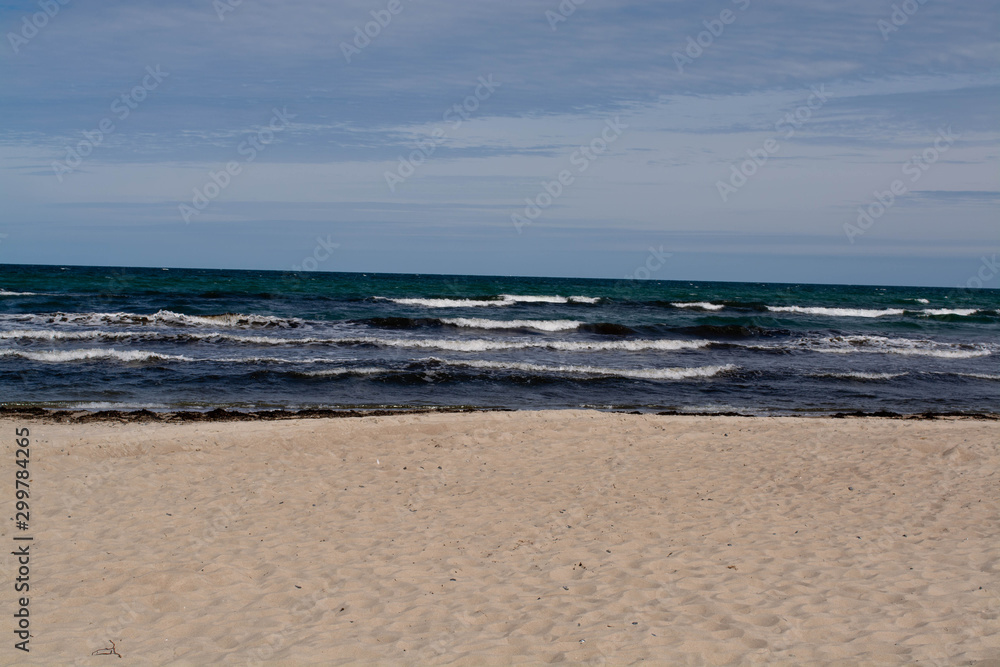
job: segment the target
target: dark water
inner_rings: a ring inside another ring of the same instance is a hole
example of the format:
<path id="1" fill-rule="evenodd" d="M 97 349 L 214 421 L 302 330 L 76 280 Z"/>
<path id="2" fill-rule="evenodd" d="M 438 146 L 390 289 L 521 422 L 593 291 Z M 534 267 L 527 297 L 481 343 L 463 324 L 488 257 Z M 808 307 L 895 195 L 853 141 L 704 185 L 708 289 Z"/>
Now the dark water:
<path id="1" fill-rule="evenodd" d="M 768 415 L 856 411 L 1000 413 L 1000 293 L 996 290 L 445 276 L 55 267 L 0 265 L 0 402 L 7 405 L 152 409 L 452 406 L 527 408 L 591 407 L 646 410 L 735 411 Z"/>

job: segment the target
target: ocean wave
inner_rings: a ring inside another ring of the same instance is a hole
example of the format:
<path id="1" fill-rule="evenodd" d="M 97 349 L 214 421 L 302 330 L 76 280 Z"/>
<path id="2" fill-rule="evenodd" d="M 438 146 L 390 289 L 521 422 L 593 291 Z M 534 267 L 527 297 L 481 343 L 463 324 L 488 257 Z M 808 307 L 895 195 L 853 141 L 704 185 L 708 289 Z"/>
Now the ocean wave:
<path id="1" fill-rule="evenodd" d="M 269 327 L 290 328 L 299 326 L 304 322 L 297 318 L 286 318 L 253 314 L 227 313 L 216 315 L 188 315 L 167 310 L 160 310 L 152 314 L 142 314 L 122 312 L 104 313 L 97 312 L 83 313 L 68 313 L 60 312 L 44 314 L 12 315 L 5 318 L 16 321 L 47 324 L 62 324 L 85 325 L 109 324 L 138 325 L 163 324 L 181 326 L 242 327 Z"/>
<path id="2" fill-rule="evenodd" d="M 319 371 L 308 371 L 300 374 L 305 376 L 316 377 L 350 375 L 371 375 L 398 372 L 388 368 L 370 367 L 360 367 L 356 368 L 344 367 L 345 368 L 327 369 Z"/>
<path id="3" fill-rule="evenodd" d="M 932 316 L 942 316 L 947 315 L 968 316 L 973 315 L 981 311 L 974 309 L 924 309 L 921 311 L 923 315 Z"/>
<path id="4" fill-rule="evenodd" d="M 946 358 L 971 358 L 988 356 L 993 353 L 987 345 L 979 343 L 943 343 L 931 340 L 921 339 L 893 338 L 871 335 L 850 335 L 799 339 L 781 346 L 787 349 L 805 349 L 813 352 L 846 354 L 853 353 L 875 353 Z M 771 348 L 774 346 L 750 346 Z"/>
<path id="5" fill-rule="evenodd" d="M 517 362 L 500 362 L 479 360 L 455 361 L 431 359 L 445 365 L 504 371 L 520 371 L 533 373 L 595 376 L 658 380 L 676 380 L 702 378 L 710 378 L 726 372 L 735 371 L 738 367 L 732 364 L 683 368 L 647 369 L 621 369 L 591 366 L 582 366 L 566 365 L 554 366 Z"/>
<path id="6" fill-rule="evenodd" d="M 908 300 L 917 302 L 923 304 L 928 304 L 930 303 L 928 299 L 924 298 L 913 298 L 911 299 L 906 299 Z"/>
<path id="7" fill-rule="evenodd" d="M 0 296 L 21 296 L 36 295 L 39 293 L 31 292 L 25 292 L 11 291 L 0 288 Z"/>
<path id="8" fill-rule="evenodd" d="M 580 296 L 520 295 L 501 294 L 494 298 L 482 298 L 478 299 L 462 298 L 395 298 L 375 296 L 373 300 L 385 300 L 402 305 L 419 306 L 429 308 L 458 308 L 481 307 L 502 307 L 514 305 L 518 303 L 546 303 L 561 304 L 572 303 L 595 304 L 601 300 L 597 297 Z"/>
<path id="9" fill-rule="evenodd" d="M 51 341 L 60 340 L 116 339 L 130 338 L 137 334 L 131 332 L 116 332 L 91 330 L 87 331 L 64 331 L 42 330 L 9 330 L 0 332 L 0 339 L 15 340 L 21 339 L 34 340 L 47 340 Z"/>
<path id="10" fill-rule="evenodd" d="M 515 295 L 503 294 L 499 297 L 505 301 L 509 301 L 515 303 L 555 303 L 559 304 L 568 303 L 580 303 L 593 304 L 598 303 L 600 299 L 595 297 L 579 296 L 568 296 L 570 297 L 541 295 L 542 296 L 530 295 Z"/>
<path id="11" fill-rule="evenodd" d="M 977 379 L 997 381 L 1000 381 L 1000 374 L 972 373 L 955 373 L 955 375 Z"/>
<path id="12" fill-rule="evenodd" d="M 437 349 L 467 352 L 496 351 L 531 349 L 547 349 L 559 351 L 673 351 L 705 348 L 713 343 L 708 340 L 680 340 L 666 339 L 611 341 L 576 341 L 533 339 L 457 339 L 393 338 L 366 336 L 324 338 L 320 337 L 293 338 L 289 337 L 241 335 L 220 332 L 188 333 L 87 331 L 77 332 L 59 332 L 27 330 L 0 332 L 0 339 L 59 340 L 101 339 L 120 340 L 131 337 L 166 342 L 228 342 L 266 346 L 304 346 L 311 345 L 352 346 L 363 345 L 409 349 Z"/>
<path id="13" fill-rule="evenodd" d="M 809 374 L 813 377 L 856 380 L 871 381 L 885 381 L 908 375 L 908 372 L 890 373 L 866 372 L 826 372 L 824 373 L 815 373 Z"/>
<path id="14" fill-rule="evenodd" d="M 855 317 L 868 318 L 903 315 L 906 311 L 902 309 L 870 309 L 848 308 L 814 307 L 792 306 L 767 306 L 767 310 L 774 312 L 784 312 L 802 314 L 842 317 Z"/>
<path id="15" fill-rule="evenodd" d="M 929 317 L 940 316 L 971 316 L 979 314 L 986 314 L 990 312 L 972 308 L 945 308 L 914 310 L 895 308 L 876 309 L 790 306 L 767 306 L 767 311 L 839 317 L 872 318 L 891 316 L 912 315 Z M 927 300 L 915 300 L 925 302 Z"/>
<path id="16" fill-rule="evenodd" d="M 171 355 L 139 350 L 127 350 L 97 349 L 89 349 L 38 351 L 40 352 L 4 349 L 0 351 L 0 357 L 14 357 L 43 362 L 52 362 L 56 363 L 101 360 L 112 360 L 124 362 L 163 361 L 195 361 L 195 359 L 181 355 Z"/>
<path id="17" fill-rule="evenodd" d="M 439 321 L 445 324 L 466 328 L 491 329 L 516 329 L 529 328 L 547 332 L 565 331 L 578 329 L 583 322 L 571 320 L 495 320 L 479 318 L 446 318 Z"/>
<path id="18" fill-rule="evenodd" d="M 476 299 L 421 298 L 399 298 L 373 297 L 373 299 L 389 301 L 401 305 L 419 306 L 429 308 L 457 308 L 480 307 L 500 307 L 513 305 L 515 301 Z"/>
<path id="19" fill-rule="evenodd" d="M 724 305 L 716 304 L 708 302 L 671 302 L 671 305 L 680 308 L 688 308 L 712 311 L 722 310 L 726 306 Z"/>
<path id="20" fill-rule="evenodd" d="M 352 324 L 382 329 L 403 330 L 448 326 L 471 329 L 502 330 L 531 329 L 548 332 L 554 332 L 578 330 L 605 335 L 635 335 L 636 331 L 624 325 L 613 323 L 587 323 L 582 321 L 565 319 L 555 320 L 533 320 L 523 319 L 505 320 L 469 317 L 461 318 L 442 318 L 374 317 L 348 321 Z"/>

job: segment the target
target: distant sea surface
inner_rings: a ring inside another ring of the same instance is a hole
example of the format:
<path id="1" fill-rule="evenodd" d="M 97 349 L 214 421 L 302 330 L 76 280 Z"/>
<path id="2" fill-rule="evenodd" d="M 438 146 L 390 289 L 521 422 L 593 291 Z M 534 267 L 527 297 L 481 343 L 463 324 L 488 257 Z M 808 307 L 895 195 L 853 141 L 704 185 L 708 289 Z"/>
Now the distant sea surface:
<path id="1" fill-rule="evenodd" d="M 1000 413 L 1000 291 L 894 287 L 493 277 L 0 265 L 0 405 L 87 409 L 213 409 L 386 408 L 456 406 L 526 409 L 573 408 L 794 415 L 862 411 Z"/>

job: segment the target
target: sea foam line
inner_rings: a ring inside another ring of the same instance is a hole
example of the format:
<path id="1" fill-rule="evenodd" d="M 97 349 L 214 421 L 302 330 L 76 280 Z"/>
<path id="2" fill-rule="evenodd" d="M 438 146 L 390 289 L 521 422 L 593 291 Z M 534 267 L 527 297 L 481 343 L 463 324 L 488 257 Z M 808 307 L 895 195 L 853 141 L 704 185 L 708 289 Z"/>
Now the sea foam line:
<path id="1" fill-rule="evenodd" d="M 1000 381 L 1000 374 L 972 373 L 955 373 L 955 375 L 977 379 L 997 381 Z"/>
<path id="2" fill-rule="evenodd" d="M 463 299 L 441 298 L 408 298 L 372 297 L 376 300 L 385 300 L 402 305 L 418 306 L 432 308 L 502 307 L 511 306 L 520 303 L 552 303 L 556 304 L 577 303 L 594 304 L 599 302 L 599 297 L 577 296 L 516 295 L 502 294 L 496 299 Z"/>
<path id="3" fill-rule="evenodd" d="M 126 362 L 151 361 L 196 361 L 195 359 L 181 355 L 172 355 L 140 350 L 123 350 L 92 348 L 88 349 L 40 351 L 39 352 L 7 349 L 0 350 L 0 357 L 14 357 L 43 362 L 65 362 L 103 360 L 109 359 Z"/>
<path id="4" fill-rule="evenodd" d="M 790 306 L 766 306 L 770 312 L 780 312 L 839 317 L 872 318 L 913 314 L 920 316 L 940 316 L 945 315 L 970 316 L 982 312 L 989 312 L 973 308 L 965 308 L 949 309 L 943 308 L 933 309 L 911 310 L 895 308 L 877 309 L 818 307 Z"/>
<path id="5" fill-rule="evenodd" d="M 972 309 L 922 309 L 922 314 L 929 316 L 954 315 L 963 316 L 967 316 L 975 314 L 979 312 L 979 310 L 974 308 Z"/>
<path id="6" fill-rule="evenodd" d="M 188 315 L 167 310 L 160 310 L 152 314 L 145 314 L 121 312 L 103 313 L 99 312 L 87 313 L 70 313 L 58 312 L 45 314 L 5 315 L 3 319 L 21 322 L 31 322 L 49 324 L 64 324 L 85 325 L 108 324 L 143 325 L 156 324 L 168 324 L 186 326 L 235 327 L 250 326 L 296 327 L 304 322 L 297 318 L 286 318 L 262 315 L 231 313 L 204 316 Z"/>
<path id="7" fill-rule="evenodd" d="M 154 332 L 110 332 L 100 331 L 66 332 L 32 331 L 0 331 L 0 339 L 59 340 L 73 340 L 103 338 L 117 340 L 132 337 L 148 340 L 173 341 L 221 341 L 272 346 L 317 345 L 345 346 L 364 345 L 410 349 L 437 349 L 472 352 L 501 350 L 544 349 L 573 352 L 578 351 L 641 351 L 648 350 L 671 351 L 701 349 L 709 346 L 714 342 L 706 340 L 647 339 L 610 341 L 570 341 L 527 339 L 447 339 L 356 337 L 322 338 L 315 337 L 299 338 L 289 338 L 265 336 L 250 336 L 221 333 L 189 333 L 177 334 Z"/>
<path id="8" fill-rule="evenodd" d="M 859 317 L 868 318 L 903 315 L 906 311 L 902 309 L 883 309 L 881 310 L 871 309 L 817 307 L 788 306 L 767 306 L 767 309 L 772 312 L 784 312 L 802 314 L 818 315 L 840 317 Z"/>
<path id="9" fill-rule="evenodd" d="M 732 364 L 683 368 L 649 369 L 621 369 L 604 367 L 567 365 L 553 366 L 515 362 L 499 362 L 479 360 L 455 361 L 431 359 L 444 365 L 508 371 L 525 371 L 534 373 L 565 374 L 632 378 L 637 379 L 660 379 L 675 380 L 713 377 L 722 373 L 735 370 L 739 367 Z"/>
<path id="10" fill-rule="evenodd" d="M 866 372 L 821 372 L 809 374 L 814 377 L 874 381 L 881 381 L 890 380 L 908 375 L 908 372 L 890 373 Z"/>
<path id="11" fill-rule="evenodd" d="M 708 302 L 671 302 L 672 306 L 680 308 L 695 308 L 704 310 L 715 311 L 721 310 L 726 307 L 720 304 L 716 304 Z"/>
<path id="12" fill-rule="evenodd" d="M 493 329 L 513 329 L 528 328 L 550 332 L 576 330 L 584 323 L 580 321 L 570 320 L 496 320 L 480 318 L 442 318 L 440 321 L 446 324 L 466 328 Z"/>
<path id="13" fill-rule="evenodd" d="M 836 354 L 868 353 L 891 354 L 911 356 L 926 356 L 942 358 L 974 358 L 992 355 L 992 351 L 986 345 L 979 343 L 943 343 L 927 339 L 889 338 L 884 336 L 864 335 L 849 335 L 818 338 L 804 338 L 777 345 L 745 345 L 752 349 L 785 350 L 803 350 L 812 352 Z"/>

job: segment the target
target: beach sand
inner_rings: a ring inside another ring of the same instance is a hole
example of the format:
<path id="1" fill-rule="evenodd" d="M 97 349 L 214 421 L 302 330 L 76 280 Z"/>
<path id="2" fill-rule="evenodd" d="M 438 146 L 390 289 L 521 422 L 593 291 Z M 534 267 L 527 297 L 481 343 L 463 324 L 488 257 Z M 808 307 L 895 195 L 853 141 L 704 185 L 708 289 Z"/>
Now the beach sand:
<path id="1" fill-rule="evenodd" d="M 0 578 L 5 642 L 0 654 L 3 664 L 339 663 L 501 664 L 569 661 L 608 664 L 844 663 L 1000 664 L 1000 423 L 994 421 L 650 416 L 577 411 L 539 411 L 214 423 L 67 423 L 3 418 L 6 502 L 13 515 L 14 427 L 31 428 L 31 652 L 13 649 L 15 556 L 6 556 Z M 91 654 L 113 640 L 122 658 Z M 8 520 L 1 535 L 6 547 L 17 532 Z"/>

